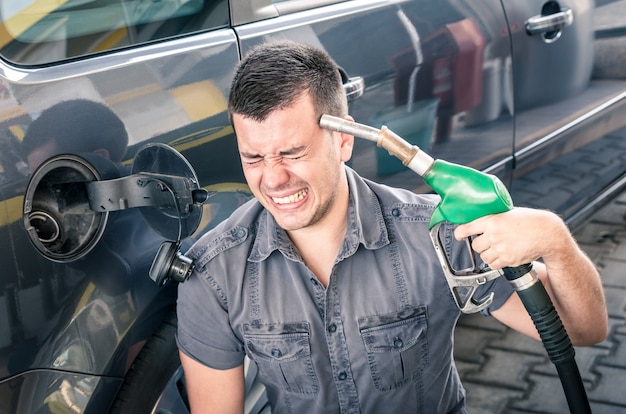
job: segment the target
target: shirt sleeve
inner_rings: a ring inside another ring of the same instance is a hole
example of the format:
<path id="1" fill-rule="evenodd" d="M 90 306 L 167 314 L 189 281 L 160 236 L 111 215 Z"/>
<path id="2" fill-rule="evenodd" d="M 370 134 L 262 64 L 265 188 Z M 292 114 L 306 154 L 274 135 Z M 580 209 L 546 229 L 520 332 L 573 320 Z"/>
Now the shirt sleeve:
<path id="1" fill-rule="evenodd" d="M 485 316 L 490 316 L 492 312 L 500 308 L 510 297 L 514 291 L 513 287 L 504 276 L 500 276 L 499 278 L 495 279 L 484 285 L 486 292 L 494 292 L 494 297 L 493 302 L 485 309 L 481 311 L 481 314 Z M 482 293 L 479 289 L 479 294 Z"/>
<path id="2" fill-rule="evenodd" d="M 177 344 L 181 352 L 201 363 L 212 368 L 221 370 L 233 368 L 243 363 L 245 353 L 241 342 L 234 333 L 230 325 L 226 299 L 214 279 L 204 271 L 195 270 L 185 282 L 180 284 L 178 288 L 177 313 L 178 318 L 177 339 Z"/>

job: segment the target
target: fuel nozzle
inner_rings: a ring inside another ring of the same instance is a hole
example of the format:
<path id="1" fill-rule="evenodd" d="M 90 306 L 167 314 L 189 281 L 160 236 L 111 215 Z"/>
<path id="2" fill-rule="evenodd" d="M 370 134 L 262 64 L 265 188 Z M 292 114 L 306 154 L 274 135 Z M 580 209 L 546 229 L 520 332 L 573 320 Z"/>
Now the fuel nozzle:
<path id="1" fill-rule="evenodd" d="M 467 167 L 440 160 L 436 160 L 423 178 L 426 183 L 441 197 L 441 201 L 437 207 L 430 221 L 430 228 L 439 223 L 445 221 L 455 224 L 464 224 L 486 215 L 505 212 L 513 208 L 513 203 L 509 193 L 504 185 L 498 177 Z"/>
<path id="2" fill-rule="evenodd" d="M 485 215 L 505 212 L 513 207 L 511 198 L 503 183 L 495 176 L 467 167 L 435 159 L 416 146 L 411 144 L 384 126 L 379 129 L 344 119 L 324 114 L 320 120 L 320 126 L 330 130 L 346 133 L 372 141 L 402 161 L 405 166 L 422 176 L 424 180 L 441 198 L 431 218 L 429 225 L 430 237 L 453 296 L 459 309 L 465 313 L 475 313 L 489 306 L 493 300 L 492 294 L 480 298 L 475 297 L 481 285 L 502 275 L 501 271 L 478 265 L 473 251 L 468 241 L 466 246 L 472 259 L 471 268 L 455 269 L 449 259 L 439 234 L 442 223 L 463 224 Z"/>

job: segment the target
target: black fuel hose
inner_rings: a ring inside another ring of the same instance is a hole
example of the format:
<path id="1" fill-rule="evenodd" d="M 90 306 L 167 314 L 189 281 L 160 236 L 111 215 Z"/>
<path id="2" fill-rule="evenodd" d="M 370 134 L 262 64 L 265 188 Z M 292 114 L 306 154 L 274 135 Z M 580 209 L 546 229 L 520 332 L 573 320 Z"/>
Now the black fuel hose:
<path id="1" fill-rule="evenodd" d="M 582 378 L 575 359 L 575 350 L 556 310 L 545 288 L 532 269 L 532 264 L 526 264 L 515 267 L 508 267 L 503 269 L 504 275 L 513 286 L 534 323 L 550 359 L 556 368 L 566 397 L 571 414 L 589 414 L 591 410 Z"/>

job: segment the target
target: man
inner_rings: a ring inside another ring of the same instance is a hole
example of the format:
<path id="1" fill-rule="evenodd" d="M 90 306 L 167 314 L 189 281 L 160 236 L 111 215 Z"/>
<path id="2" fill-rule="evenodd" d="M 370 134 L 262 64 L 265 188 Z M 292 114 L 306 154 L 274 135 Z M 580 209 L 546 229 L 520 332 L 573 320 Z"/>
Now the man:
<path id="1" fill-rule="evenodd" d="M 242 413 L 244 396 L 243 355 L 247 355 L 256 362 L 274 412 L 325 413 L 465 412 L 464 392 L 453 362 L 453 330 L 459 314 L 428 236 L 428 220 L 439 199 L 433 195 L 419 195 L 364 180 L 343 163 L 351 159 L 354 137 L 320 128 L 318 119 L 325 113 L 351 120 L 337 67 L 324 52 L 300 44 L 281 42 L 264 45 L 252 51 L 242 62 L 232 84 L 229 105 L 245 176 L 255 198 L 195 244 L 188 254 L 196 260 L 195 272 L 179 289 L 178 309 L 179 321 L 178 340 L 192 412 Z M 515 208 L 504 214 L 485 217 L 457 228 L 454 234 L 458 239 L 477 234 L 472 246 L 493 269 L 544 259 L 534 266 L 551 294 L 574 344 L 583 345 L 602 341 L 607 334 L 607 314 L 599 276 L 587 257 L 580 251 L 561 219 L 549 212 Z M 503 277 L 485 285 L 484 292 L 495 291 L 495 300 L 486 312 L 509 326 L 538 339 L 537 333 L 517 295 Z"/>

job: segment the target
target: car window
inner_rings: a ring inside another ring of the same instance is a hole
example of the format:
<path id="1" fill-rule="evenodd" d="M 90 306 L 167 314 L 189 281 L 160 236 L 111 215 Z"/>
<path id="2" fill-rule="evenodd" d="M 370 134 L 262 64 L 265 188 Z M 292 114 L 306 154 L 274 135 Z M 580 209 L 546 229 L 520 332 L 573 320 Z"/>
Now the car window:
<path id="1" fill-rule="evenodd" d="M 42 65 L 93 54 L 200 31 L 219 28 L 228 25 L 228 9 L 227 0 L 15 0 L 0 1 L 0 54 L 3 58 L 16 64 L 27 65 Z"/>

